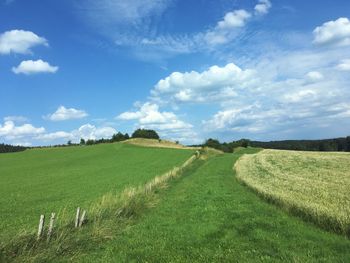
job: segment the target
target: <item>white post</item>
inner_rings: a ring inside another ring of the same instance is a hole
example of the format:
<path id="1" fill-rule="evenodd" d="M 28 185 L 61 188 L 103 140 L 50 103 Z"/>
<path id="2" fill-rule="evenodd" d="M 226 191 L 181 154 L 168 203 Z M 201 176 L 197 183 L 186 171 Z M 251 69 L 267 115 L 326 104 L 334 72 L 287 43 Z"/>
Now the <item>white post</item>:
<path id="1" fill-rule="evenodd" d="M 42 235 L 44 226 L 45 217 L 46 216 L 42 215 L 40 217 L 38 229 L 37 239 L 39 240 Z"/>
<path id="2" fill-rule="evenodd" d="M 80 228 L 82 226 L 86 218 L 85 219 L 86 215 L 86 210 L 84 210 L 80 219 L 79 226 Z"/>
<path id="3" fill-rule="evenodd" d="M 52 213 L 51 216 L 49 226 L 47 237 L 48 242 L 50 238 L 53 230 L 55 218 L 55 213 Z"/>
<path id="4" fill-rule="evenodd" d="M 77 209 L 75 221 L 75 227 L 77 228 L 79 225 L 80 209 L 80 207 L 77 208 Z"/>

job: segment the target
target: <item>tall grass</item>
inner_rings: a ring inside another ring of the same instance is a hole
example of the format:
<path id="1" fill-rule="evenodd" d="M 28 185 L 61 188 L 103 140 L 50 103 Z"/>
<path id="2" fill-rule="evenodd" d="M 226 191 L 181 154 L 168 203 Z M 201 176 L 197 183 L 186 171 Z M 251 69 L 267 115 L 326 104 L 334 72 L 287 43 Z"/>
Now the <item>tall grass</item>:
<path id="1" fill-rule="evenodd" d="M 278 205 L 289 212 L 326 229 L 350 237 L 350 154 L 344 153 L 324 153 L 265 150 L 255 155 L 244 155 L 235 165 L 238 179 L 267 200 Z"/>
<path id="2" fill-rule="evenodd" d="M 49 243 L 46 239 L 36 240 L 36 231 L 25 231 L 16 235 L 10 240 L 6 242 L 0 240 L 0 262 L 6 262 L 10 261 L 19 262 L 47 262 L 55 258 L 60 255 L 71 255 L 73 261 L 79 254 L 83 247 L 85 252 L 89 246 L 95 246 L 104 240 L 112 238 L 115 235 L 121 234 L 128 225 L 142 214 L 147 209 L 154 206 L 157 202 L 157 193 L 166 187 L 170 181 L 179 177 L 194 165 L 195 161 L 209 155 L 214 154 L 209 150 L 198 151 L 180 166 L 176 167 L 162 175 L 155 178 L 143 185 L 136 187 L 129 187 L 118 193 L 109 192 L 90 205 L 87 210 L 88 214 L 88 219 L 86 224 L 81 228 L 75 228 L 73 223 L 74 215 L 68 214 L 66 210 L 61 211 L 58 215 L 58 222 L 55 227 L 53 234 Z"/>

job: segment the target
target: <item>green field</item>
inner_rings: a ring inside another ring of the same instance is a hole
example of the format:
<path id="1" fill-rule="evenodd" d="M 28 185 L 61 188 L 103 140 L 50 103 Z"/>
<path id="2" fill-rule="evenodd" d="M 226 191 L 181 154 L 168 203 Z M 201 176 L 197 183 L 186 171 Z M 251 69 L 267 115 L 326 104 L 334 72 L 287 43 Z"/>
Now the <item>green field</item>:
<path id="1" fill-rule="evenodd" d="M 350 241 L 343 237 L 324 231 L 297 218 L 289 216 L 278 208 L 263 201 L 236 180 L 232 167 L 235 161 L 243 154 L 256 152 L 253 148 L 233 154 L 227 154 L 214 157 L 205 162 L 199 163 L 178 180 L 172 183 L 172 186 L 160 195 L 160 203 L 153 209 L 146 213 L 132 226 L 115 235 L 112 240 L 95 247 L 90 247 L 89 251 L 81 250 L 74 258 L 74 262 L 347 262 L 350 258 Z M 62 259 L 67 260 L 72 257 Z"/>
<path id="2" fill-rule="evenodd" d="M 34 208 L 40 211 L 54 202 L 55 206 L 70 207 L 74 215 L 75 203 L 79 202 L 89 207 L 101 207 L 102 215 L 95 211 L 90 221 L 81 230 L 68 226 L 62 225 L 50 243 L 45 240 L 37 241 L 30 236 L 16 236 L 11 244 L 0 246 L 0 259 L 17 262 L 350 262 L 350 240 L 346 237 L 322 229 L 298 217 L 292 216 L 273 204 L 266 202 L 238 180 L 233 166 L 237 163 L 260 155 L 259 149 L 249 148 L 242 148 L 232 154 L 223 154 L 217 151 L 202 151 L 202 155 L 180 171 L 179 175 L 166 179 L 170 173 L 164 173 L 176 165 L 180 165 L 193 154 L 194 150 L 167 149 L 140 147 L 123 144 L 107 144 L 90 147 L 79 147 L 33 150 L 17 154 L 1 155 L 0 159 L 13 159 L 13 174 L 20 169 L 15 166 L 16 160 L 29 168 L 40 170 L 39 158 L 46 161 L 47 170 L 55 163 L 57 175 L 76 172 L 79 179 L 73 180 L 67 175 L 62 186 L 50 187 L 52 196 L 58 188 L 68 194 L 73 188 L 75 194 L 70 199 L 63 195 L 60 200 L 50 199 L 39 202 L 45 205 Z M 36 186 L 44 191 L 53 179 L 47 179 L 44 172 L 36 181 Z M 1 209 L 12 209 L 17 216 L 25 207 L 16 208 L 2 201 Z M 103 184 L 96 175 L 108 173 Z M 129 188 L 125 193 L 119 193 L 127 186 L 143 185 L 138 188 Z M 37 203 L 33 197 L 29 212 Z M 20 226 L 24 222 L 17 221 L 10 226 Z M 17 188 L 7 189 L 3 187 L 4 191 L 10 192 Z M 85 176 L 85 183 L 91 188 L 82 187 Z M 107 194 L 111 189 L 119 194 Z M 37 224 L 37 211 L 35 218 L 34 230 Z M 14 184 L 22 179 L 19 174 Z M 154 180 L 154 176 L 164 174 Z M 5 184 L 10 186 L 8 178 Z M 26 195 L 34 194 L 29 191 Z"/>
<path id="3" fill-rule="evenodd" d="M 317 224 L 327 229 L 350 236 L 350 153 L 302 152 L 274 150 L 265 150 L 255 155 L 247 155 L 242 157 L 237 163 L 235 167 L 238 174 L 238 178 L 261 195 L 270 200 L 277 203 L 285 209 L 303 217 L 312 220 Z"/>
<path id="4" fill-rule="evenodd" d="M 50 148 L 42 149 L 33 149 L 18 153 L 0 154 L 0 238 L 3 239 L 23 230 L 36 230 L 40 214 L 48 215 L 52 212 L 58 212 L 64 209 L 74 217 L 75 209 L 79 206 L 85 208 L 92 202 L 104 194 L 111 191 L 120 191 L 128 186 L 136 186 L 144 183 L 152 178 L 165 172 L 177 165 L 181 164 L 193 154 L 193 150 L 179 150 L 160 148 L 147 148 L 117 143 L 83 147 Z"/>

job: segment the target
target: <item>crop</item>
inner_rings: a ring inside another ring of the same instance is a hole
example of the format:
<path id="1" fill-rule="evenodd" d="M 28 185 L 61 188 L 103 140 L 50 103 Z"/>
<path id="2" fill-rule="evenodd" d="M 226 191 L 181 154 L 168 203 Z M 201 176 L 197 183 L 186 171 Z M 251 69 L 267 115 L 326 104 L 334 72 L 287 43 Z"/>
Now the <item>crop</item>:
<path id="1" fill-rule="evenodd" d="M 279 205 L 286 210 L 307 220 L 311 221 L 324 228 L 339 233 L 350 236 L 350 153 L 301 152 L 274 150 L 265 150 L 255 155 L 245 155 L 234 165 L 237 173 L 237 178 L 265 198 Z"/>

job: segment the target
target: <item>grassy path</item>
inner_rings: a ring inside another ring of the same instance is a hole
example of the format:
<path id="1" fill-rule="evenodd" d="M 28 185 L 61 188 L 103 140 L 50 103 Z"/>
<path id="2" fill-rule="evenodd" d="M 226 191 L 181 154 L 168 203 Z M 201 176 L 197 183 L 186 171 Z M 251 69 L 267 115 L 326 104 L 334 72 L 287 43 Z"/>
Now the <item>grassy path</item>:
<path id="1" fill-rule="evenodd" d="M 93 251 L 79 258 L 84 262 L 350 262 L 350 241 L 338 235 L 326 232 L 302 221 L 286 214 L 275 207 L 262 201 L 253 193 L 236 181 L 232 169 L 233 164 L 240 154 L 218 156 L 209 160 L 192 174 L 184 177 L 172 185 L 170 189 L 163 193 L 162 200 L 156 207 L 142 217 L 138 223 L 107 243 L 99 250 Z"/>

